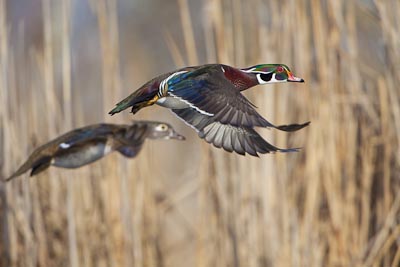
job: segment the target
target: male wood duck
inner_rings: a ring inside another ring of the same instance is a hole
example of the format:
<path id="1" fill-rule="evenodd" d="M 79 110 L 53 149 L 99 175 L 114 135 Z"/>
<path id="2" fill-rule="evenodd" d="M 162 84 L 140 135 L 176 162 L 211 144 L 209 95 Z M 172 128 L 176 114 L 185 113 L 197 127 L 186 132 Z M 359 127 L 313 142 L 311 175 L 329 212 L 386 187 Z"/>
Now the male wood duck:
<path id="1" fill-rule="evenodd" d="M 187 67 L 158 76 L 145 84 L 126 98 L 117 104 L 115 108 L 108 113 L 112 115 L 131 107 L 134 114 L 143 108 L 155 104 L 171 109 L 173 113 L 197 131 L 199 137 L 219 148 L 243 155 L 247 153 L 258 157 L 258 153 L 283 152 L 297 151 L 299 149 L 280 149 L 268 143 L 254 130 L 254 126 L 263 127 L 270 127 L 289 132 L 298 130 L 308 125 L 309 123 L 276 126 L 266 120 L 256 111 L 254 105 L 240 92 L 260 84 L 288 82 L 304 82 L 303 79 L 295 77 L 287 66 L 283 64 L 263 64 L 241 69 L 221 64 L 210 64 L 201 66 Z"/>
<path id="2" fill-rule="evenodd" d="M 143 121 L 136 121 L 129 125 L 103 124 L 96 124 L 73 130 L 36 149 L 27 160 L 13 175 L 6 179 L 7 181 L 22 174 L 31 169 L 31 176 L 35 175 L 45 170 L 51 165 L 64 168 L 77 168 L 95 161 L 115 150 L 119 152 L 125 157 L 132 158 L 138 154 L 144 143 L 146 138 L 153 139 L 170 139 L 185 140 L 184 136 L 179 134 L 168 124 L 163 122 Z"/>

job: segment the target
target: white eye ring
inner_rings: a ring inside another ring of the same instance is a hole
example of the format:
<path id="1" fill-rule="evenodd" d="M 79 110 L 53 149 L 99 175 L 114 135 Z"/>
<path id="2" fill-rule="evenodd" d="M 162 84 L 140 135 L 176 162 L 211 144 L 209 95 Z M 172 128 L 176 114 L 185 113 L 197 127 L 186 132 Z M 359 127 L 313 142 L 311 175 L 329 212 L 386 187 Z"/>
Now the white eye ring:
<path id="1" fill-rule="evenodd" d="M 156 128 L 157 132 L 158 131 L 164 132 L 168 130 L 168 126 L 165 124 L 159 124 Z"/>

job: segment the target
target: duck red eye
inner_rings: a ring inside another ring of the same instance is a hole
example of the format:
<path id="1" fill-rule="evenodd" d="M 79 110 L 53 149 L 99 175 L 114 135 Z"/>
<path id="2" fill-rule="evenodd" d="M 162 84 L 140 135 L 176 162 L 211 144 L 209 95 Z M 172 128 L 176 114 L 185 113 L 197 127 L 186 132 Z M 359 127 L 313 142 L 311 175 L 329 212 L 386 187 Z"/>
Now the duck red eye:
<path id="1" fill-rule="evenodd" d="M 282 66 L 278 66 L 276 70 L 278 71 L 276 72 L 280 72 L 279 73 L 284 71 L 283 67 Z"/>

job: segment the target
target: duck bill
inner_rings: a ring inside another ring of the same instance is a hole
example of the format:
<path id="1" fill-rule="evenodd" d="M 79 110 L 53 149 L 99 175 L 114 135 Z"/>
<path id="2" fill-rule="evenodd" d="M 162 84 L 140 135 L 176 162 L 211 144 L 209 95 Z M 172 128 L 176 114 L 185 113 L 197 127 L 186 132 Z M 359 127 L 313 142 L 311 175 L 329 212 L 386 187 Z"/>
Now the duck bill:
<path id="1" fill-rule="evenodd" d="M 182 135 L 179 134 L 175 132 L 170 136 L 170 139 L 180 140 L 182 141 L 187 139 Z"/>
<path id="2" fill-rule="evenodd" d="M 298 82 L 303 83 L 304 81 L 304 79 L 296 77 L 291 73 L 289 71 L 288 76 L 288 77 L 287 81 L 290 82 Z"/>

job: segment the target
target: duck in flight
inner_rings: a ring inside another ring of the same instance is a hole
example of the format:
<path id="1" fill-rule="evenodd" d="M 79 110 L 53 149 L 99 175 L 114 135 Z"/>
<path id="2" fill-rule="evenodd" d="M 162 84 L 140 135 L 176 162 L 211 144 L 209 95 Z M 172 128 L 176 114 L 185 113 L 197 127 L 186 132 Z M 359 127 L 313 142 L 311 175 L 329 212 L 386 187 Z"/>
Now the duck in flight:
<path id="1" fill-rule="evenodd" d="M 6 179 L 6 182 L 22 174 L 31 169 L 31 176 L 35 175 L 43 171 L 52 165 L 63 168 L 77 168 L 88 164 L 98 160 L 113 151 L 117 151 L 125 157 L 132 158 L 136 156 L 140 151 L 146 139 L 170 139 L 185 140 L 184 136 L 179 134 L 168 124 L 163 122 L 145 121 L 135 121 L 130 125 L 104 124 L 96 124 L 77 129 L 66 133 L 34 150 L 27 160 L 16 172 Z"/>
<path id="2" fill-rule="evenodd" d="M 281 64 L 263 64 L 241 69 L 221 64 L 209 64 L 200 66 L 187 67 L 161 75 L 151 80 L 120 102 L 108 113 L 112 115 L 131 107 L 131 112 L 135 114 L 142 108 L 156 104 L 170 109 L 173 113 L 198 132 L 199 137 L 219 148 L 243 155 L 247 153 L 253 156 L 260 154 L 275 152 L 290 152 L 295 151 L 299 149 L 280 149 L 268 143 L 253 129 L 259 127 L 273 128 L 289 132 L 298 130 L 307 126 L 310 122 L 295 124 L 276 126 L 265 119 L 256 111 L 255 106 L 240 92 L 260 84 L 264 84 L 288 82 L 304 82 L 304 80 L 293 75 L 288 66 Z"/>

